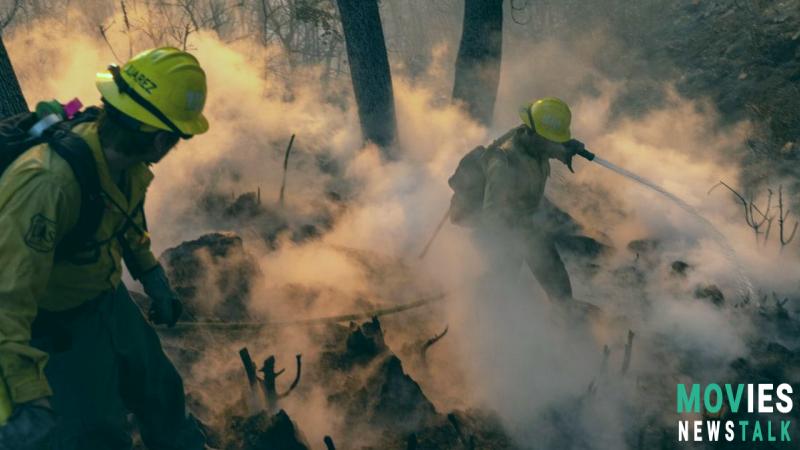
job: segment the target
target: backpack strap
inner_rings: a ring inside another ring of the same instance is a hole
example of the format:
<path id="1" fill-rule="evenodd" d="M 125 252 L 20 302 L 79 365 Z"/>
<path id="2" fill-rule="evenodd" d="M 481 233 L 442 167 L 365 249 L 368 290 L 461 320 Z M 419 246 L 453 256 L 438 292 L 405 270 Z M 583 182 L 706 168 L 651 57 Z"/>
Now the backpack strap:
<path id="1" fill-rule="evenodd" d="M 91 150 L 86 142 L 79 136 L 69 131 L 56 132 L 49 140 L 50 147 L 69 164 L 79 185 L 81 193 L 81 204 L 77 223 L 62 239 L 55 251 L 55 261 L 68 260 L 77 264 L 96 261 L 96 254 L 87 260 L 80 260 L 73 257 L 78 253 L 94 248 L 99 251 L 97 247 L 93 245 L 95 234 L 100 225 L 105 207 L 101 193 L 101 188 L 95 160 Z"/>

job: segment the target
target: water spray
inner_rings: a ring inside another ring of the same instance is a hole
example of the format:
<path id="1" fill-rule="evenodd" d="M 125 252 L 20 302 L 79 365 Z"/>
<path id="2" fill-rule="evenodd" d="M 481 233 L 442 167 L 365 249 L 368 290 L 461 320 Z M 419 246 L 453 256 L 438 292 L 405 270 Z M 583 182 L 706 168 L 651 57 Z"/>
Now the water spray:
<path id="1" fill-rule="evenodd" d="M 707 219 L 693 207 L 680 198 L 653 182 L 614 164 L 602 158 L 585 148 L 584 144 L 576 140 L 572 140 L 564 145 L 571 153 L 567 163 L 568 168 L 572 171 L 571 161 L 573 155 L 578 155 L 642 185 L 660 194 L 670 200 L 692 216 L 708 230 L 716 243 L 721 248 L 726 259 L 734 266 L 739 287 L 739 293 L 744 298 L 755 298 L 754 289 L 751 282 L 745 273 L 735 252 L 724 235 Z"/>

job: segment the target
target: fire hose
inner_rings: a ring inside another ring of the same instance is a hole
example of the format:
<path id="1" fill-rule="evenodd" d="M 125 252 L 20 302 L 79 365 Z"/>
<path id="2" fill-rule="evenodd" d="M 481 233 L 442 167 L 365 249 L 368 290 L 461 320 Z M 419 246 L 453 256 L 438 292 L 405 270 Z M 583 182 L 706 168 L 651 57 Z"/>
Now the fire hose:
<path id="1" fill-rule="evenodd" d="M 323 317 L 277 321 L 242 321 L 236 322 L 214 321 L 179 321 L 171 330 L 204 329 L 217 329 L 229 331 L 238 329 L 243 330 L 259 329 L 268 327 L 307 326 L 361 320 L 391 315 L 411 310 L 442 301 L 448 296 L 445 292 L 437 295 L 398 305 L 361 312 Z"/>

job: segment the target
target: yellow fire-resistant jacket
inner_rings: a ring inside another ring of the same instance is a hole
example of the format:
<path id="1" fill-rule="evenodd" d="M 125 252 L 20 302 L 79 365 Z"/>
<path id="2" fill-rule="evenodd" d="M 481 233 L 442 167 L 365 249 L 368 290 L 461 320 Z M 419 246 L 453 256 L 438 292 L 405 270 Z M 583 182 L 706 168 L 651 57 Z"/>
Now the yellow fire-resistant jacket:
<path id="1" fill-rule="evenodd" d="M 483 213 L 483 221 L 487 224 L 495 224 L 514 227 L 528 227 L 533 216 L 540 204 L 543 197 L 547 179 L 550 174 L 549 158 L 557 157 L 542 149 L 525 147 L 521 136 L 525 129 L 520 127 L 505 136 L 495 147 L 495 151 L 488 152 L 484 162 L 485 185 L 482 209 Z"/>
<path id="2" fill-rule="evenodd" d="M 0 178 L 0 373 L 8 388 L 12 401 L 17 404 L 50 395 L 51 391 L 43 373 L 48 354 L 30 346 L 31 325 L 39 309 L 58 311 L 76 307 L 108 290 L 115 289 L 121 280 L 123 248 L 116 235 L 126 242 L 125 261 L 132 273 L 149 270 L 158 263 L 151 252 L 149 238 L 125 222 L 129 219 L 111 201 L 120 206 L 140 229 L 145 228 L 142 206 L 147 188 L 153 176 L 146 164 L 136 165 L 126 173 L 122 191 L 112 180 L 107 162 L 100 146 L 96 122 L 79 125 L 73 130 L 84 139 L 91 149 L 95 159 L 106 206 L 95 240 L 102 243 L 98 253 L 87 252 L 95 257 L 78 264 L 54 259 L 54 248 L 77 222 L 81 199 L 80 188 L 68 163 L 45 144 L 30 149 L 5 170 Z"/>

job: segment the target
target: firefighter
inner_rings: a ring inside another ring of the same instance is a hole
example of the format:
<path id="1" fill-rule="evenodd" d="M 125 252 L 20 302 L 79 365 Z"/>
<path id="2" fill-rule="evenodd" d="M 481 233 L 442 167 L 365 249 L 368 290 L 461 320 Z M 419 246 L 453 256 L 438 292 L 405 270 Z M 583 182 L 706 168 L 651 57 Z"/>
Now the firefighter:
<path id="1" fill-rule="evenodd" d="M 551 300 L 565 302 L 573 300 L 570 278 L 553 240 L 553 236 L 542 209 L 545 186 L 550 173 L 550 159 L 556 159 L 571 167 L 571 160 L 574 154 L 570 132 L 571 113 L 568 106 L 562 100 L 550 97 L 537 100 L 520 109 L 520 117 L 523 124 L 513 129 L 486 147 L 478 147 L 462 159 L 456 172 L 448 182 L 455 192 L 451 202 L 450 217 L 452 222 L 475 229 L 478 243 L 487 261 L 491 274 L 503 277 L 512 284 L 524 260 Z"/>
<path id="2" fill-rule="evenodd" d="M 0 176 L 0 396 L 0 405 L 12 411 L 5 425 L 0 426 L 0 449 L 54 448 L 61 450 L 127 449 L 131 446 L 126 413 L 134 413 L 144 444 L 151 450 L 204 449 L 206 440 L 194 418 L 187 415 L 182 379 L 163 351 L 158 336 L 135 305 L 121 280 L 123 259 L 131 275 L 141 282 L 150 299 L 149 318 L 155 324 L 175 325 L 182 311 L 181 303 L 152 253 L 143 210 L 146 190 L 153 177 L 148 165 L 157 163 L 181 140 L 208 131 L 208 123 L 202 112 L 206 97 L 206 76 L 197 59 L 189 53 L 165 46 L 140 53 L 122 67 L 112 66 L 95 80 L 103 101 L 95 120 L 80 123 L 71 129 L 90 152 L 94 172 L 88 174 L 99 181 L 100 207 L 95 225 L 84 216 L 90 205 L 80 173 L 48 143 L 34 146 L 13 161 Z M 76 227 L 96 226 L 88 244 L 76 246 L 70 240 Z M 64 243 L 72 248 L 65 256 Z"/>

